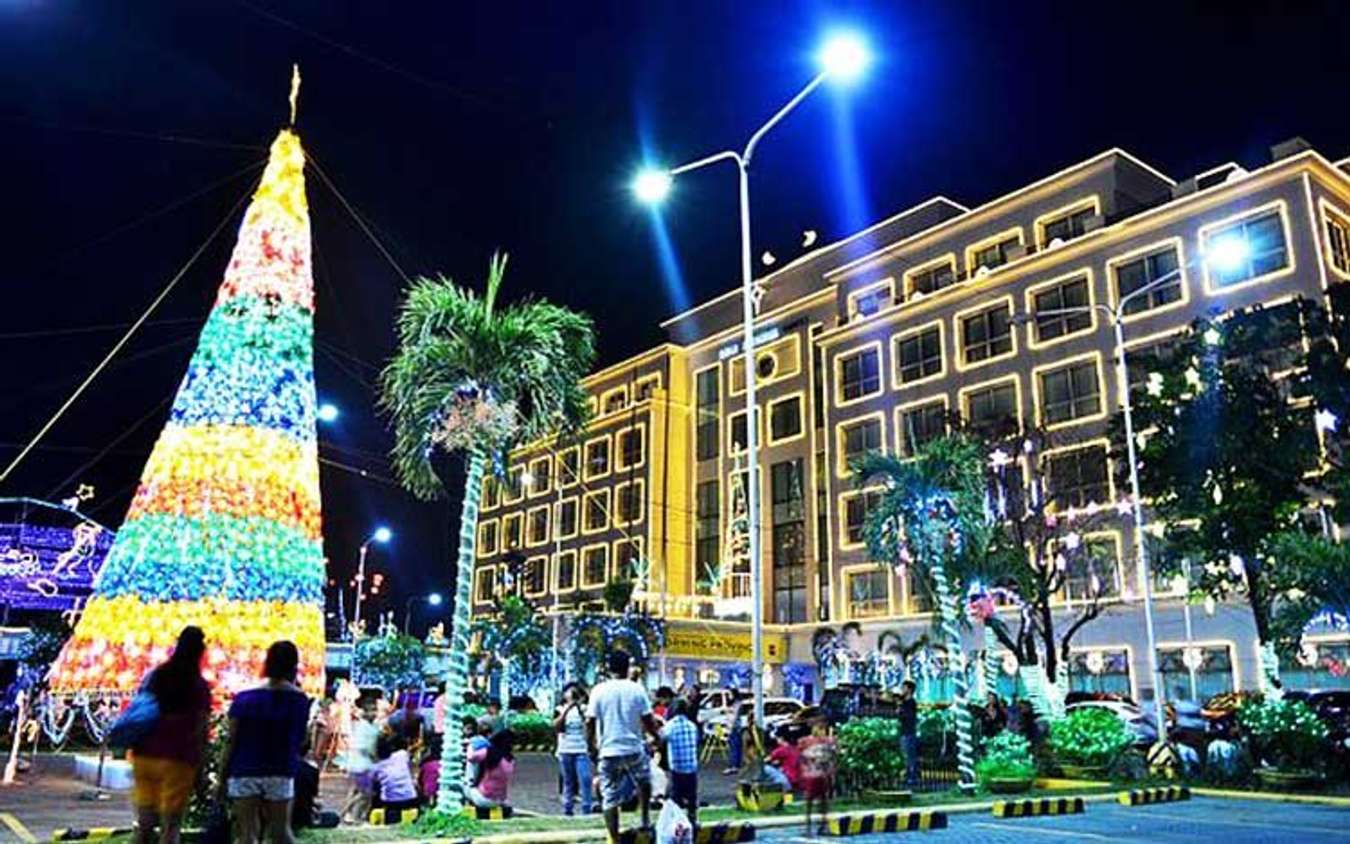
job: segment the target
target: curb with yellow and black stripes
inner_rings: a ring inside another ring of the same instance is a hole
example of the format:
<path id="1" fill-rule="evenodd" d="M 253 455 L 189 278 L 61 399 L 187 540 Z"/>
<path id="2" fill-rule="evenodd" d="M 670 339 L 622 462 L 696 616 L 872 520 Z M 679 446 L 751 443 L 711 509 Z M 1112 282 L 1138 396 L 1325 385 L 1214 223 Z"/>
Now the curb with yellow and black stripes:
<path id="1" fill-rule="evenodd" d="M 78 829 L 71 828 L 55 830 L 52 835 L 52 841 L 56 842 L 71 841 L 94 841 L 103 840 L 117 836 L 129 836 L 135 833 L 134 827 L 98 827 L 100 828 Z"/>
<path id="2" fill-rule="evenodd" d="M 514 816 L 513 806 L 508 805 L 485 807 L 468 805 L 463 807 L 462 814 L 478 820 L 485 820 L 492 821 L 508 819 Z"/>
<path id="3" fill-rule="evenodd" d="M 1132 806 L 1189 800 L 1191 796 L 1190 788 L 1183 786 L 1140 789 L 1121 792 L 1118 797 L 1118 802 L 1125 806 Z"/>
<path id="4" fill-rule="evenodd" d="M 1049 798 L 1008 801 L 995 801 L 992 807 L 992 813 L 995 817 L 1010 818 L 1049 815 L 1077 814 L 1085 812 L 1085 801 L 1080 797 L 1064 798 Z"/>
<path id="5" fill-rule="evenodd" d="M 731 823 L 703 824 L 697 827 L 694 838 L 694 844 L 737 844 L 756 840 L 756 827 L 749 822 L 729 822 Z M 654 844 L 654 838 L 649 831 L 642 830 L 627 830 L 620 833 L 619 844 Z"/>
<path id="6" fill-rule="evenodd" d="M 372 825 L 393 825 L 410 824 L 418 819 L 420 813 L 417 808 L 399 809 L 376 808 L 371 810 L 368 819 Z"/>
<path id="7" fill-rule="evenodd" d="M 827 823 L 827 834 L 834 836 L 844 836 L 911 831 L 924 831 L 947 828 L 949 819 L 945 812 L 935 811 L 889 811 L 848 814 L 830 818 Z"/>

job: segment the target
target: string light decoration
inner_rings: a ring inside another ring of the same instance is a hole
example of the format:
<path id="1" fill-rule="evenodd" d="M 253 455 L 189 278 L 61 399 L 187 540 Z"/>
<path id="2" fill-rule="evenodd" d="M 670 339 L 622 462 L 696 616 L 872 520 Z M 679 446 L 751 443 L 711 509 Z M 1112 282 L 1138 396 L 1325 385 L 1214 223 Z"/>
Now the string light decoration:
<path id="1" fill-rule="evenodd" d="M 325 581 L 316 434 L 316 395 L 313 371 L 313 291 L 310 224 L 303 178 L 304 154 L 297 134 L 286 128 L 274 140 L 262 180 L 244 217 L 225 276 L 164 428 L 144 469 L 138 489 L 89 600 L 49 677 L 54 694 L 100 699 L 132 694 L 147 671 L 168 655 L 183 625 L 201 626 L 208 644 L 204 673 L 221 702 L 240 689 L 256 683 L 267 647 L 281 638 L 295 642 L 301 655 L 300 682 L 308 693 L 320 694 L 324 686 L 323 586 Z"/>

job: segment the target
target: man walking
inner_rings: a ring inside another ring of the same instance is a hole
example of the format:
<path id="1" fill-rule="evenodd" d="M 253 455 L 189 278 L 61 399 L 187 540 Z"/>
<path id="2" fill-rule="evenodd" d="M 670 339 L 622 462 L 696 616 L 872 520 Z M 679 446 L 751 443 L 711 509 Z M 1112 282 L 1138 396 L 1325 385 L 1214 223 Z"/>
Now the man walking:
<path id="1" fill-rule="evenodd" d="M 692 720 L 688 718 L 689 706 L 686 700 L 676 699 L 671 710 L 672 716 L 660 732 L 667 745 L 667 758 L 670 772 L 669 797 L 685 810 L 692 824 L 696 823 L 698 806 L 697 787 L 698 765 L 698 731 Z"/>
<path id="2" fill-rule="evenodd" d="M 598 760 L 605 823 L 611 843 L 619 840 L 620 809 L 626 785 L 635 784 L 639 793 L 642 828 L 650 827 L 651 773 L 643 736 L 644 731 L 658 741 L 660 737 L 646 692 L 640 684 L 628 679 L 630 663 L 627 652 L 615 650 L 608 655 L 607 666 L 610 678 L 593 688 L 587 709 L 587 739 L 591 757 Z"/>
<path id="3" fill-rule="evenodd" d="M 916 687 L 912 680 L 905 679 L 902 684 L 899 706 L 899 720 L 901 747 L 905 757 L 906 771 L 905 784 L 910 787 L 918 786 L 920 780 L 919 745 L 917 734 L 917 706 L 915 698 Z"/>

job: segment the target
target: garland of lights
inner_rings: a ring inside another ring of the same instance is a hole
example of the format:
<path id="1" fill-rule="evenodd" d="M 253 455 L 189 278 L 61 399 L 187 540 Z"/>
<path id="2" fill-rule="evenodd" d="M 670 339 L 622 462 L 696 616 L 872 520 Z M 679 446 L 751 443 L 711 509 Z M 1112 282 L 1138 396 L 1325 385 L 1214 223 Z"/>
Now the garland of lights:
<path id="1" fill-rule="evenodd" d="M 90 598 L 49 677 L 52 691 L 81 705 L 91 736 L 100 738 L 114 709 L 105 704 L 126 699 L 153 666 L 166 658 L 183 625 L 202 626 L 208 645 L 204 673 L 222 703 L 234 691 L 255 683 L 267 648 L 281 638 L 294 642 L 301 653 L 300 682 L 311 695 L 323 691 L 323 588 L 325 581 L 316 434 L 316 398 L 313 370 L 313 292 L 310 227 L 303 178 L 305 156 L 295 133 L 283 129 L 272 144 L 269 161 L 243 221 L 220 289 L 172 407 L 169 419 L 148 460 L 137 491 Z M 52 710 L 49 734 L 61 734 L 61 718 Z"/>

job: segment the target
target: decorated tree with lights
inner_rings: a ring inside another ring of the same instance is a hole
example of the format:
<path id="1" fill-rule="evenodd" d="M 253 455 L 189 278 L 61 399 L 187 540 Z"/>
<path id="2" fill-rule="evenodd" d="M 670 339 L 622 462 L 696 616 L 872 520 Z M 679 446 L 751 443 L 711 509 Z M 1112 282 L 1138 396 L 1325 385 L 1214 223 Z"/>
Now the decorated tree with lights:
<path id="1" fill-rule="evenodd" d="M 982 451 L 978 442 L 963 435 L 951 435 L 925 444 L 916 449 L 913 461 L 871 452 L 852 465 L 856 486 L 865 490 L 882 486 L 875 506 L 868 506 L 863 533 L 871 557 L 898 570 L 911 569 L 937 605 L 942 640 L 953 679 L 960 776 L 963 784 L 974 783 L 974 742 L 972 717 L 967 704 L 968 687 L 961 633 L 963 588 L 971 561 L 981 555 L 994 534 L 983 507 L 985 489 L 982 468 Z"/>
<path id="2" fill-rule="evenodd" d="M 1278 559 L 1269 538 L 1294 526 L 1312 491 L 1308 476 L 1321 462 L 1315 422 L 1318 409 L 1308 403 L 1310 382 L 1305 349 L 1306 327 L 1318 320 L 1318 305 L 1299 299 L 1272 307 L 1258 307 L 1230 314 L 1222 323 L 1198 319 L 1173 347 L 1150 360 L 1146 384 L 1135 399 L 1135 429 L 1138 433 L 1141 491 L 1151 504 L 1155 528 L 1167 552 L 1158 560 L 1161 573 L 1170 575 L 1183 559 L 1191 560 L 1191 588 L 1217 601 L 1241 594 L 1251 609 L 1261 652 L 1261 668 L 1268 689 L 1278 689 L 1277 643 L 1272 626 L 1274 604 L 1297 582 L 1296 559 Z"/>
<path id="3" fill-rule="evenodd" d="M 257 680 L 267 647 L 279 638 L 294 641 L 301 655 L 300 682 L 309 693 L 321 694 L 324 683 L 323 587 L 325 580 L 315 422 L 316 406 L 312 355 L 314 310 L 310 229 L 303 175 L 305 156 L 296 133 L 286 128 L 274 140 L 262 179 L 246 212 L 222 284 L 164 428 L 142 473 L 140 484 L 91 596 L 49 677 L 53 692 L 101 697 L 132 694 L 147 671 L 166 657 L 183 625 L 202 626 L 208 646 L 205 674 L 220 699 Z"/>
<path id="4" fill-rule="evenodd" d="M 1118 593 L 1123 587 L 1113 563 L 1098 559 L 1098 547 L 1090 536 L 1129 514 L 1129 507 L 1100 500 L 1067 500 L 1043 455 L 1050 440 L 1044 432 L 1034 431 L 994 443 L 987 460 L 988 489 L 986 511 L 1000 533 L 984 558 L 973 562 L 973 573 L 977 577 L 966 607 L 971 618 L 982 622 L 1013 657 L 1034 709 L 1045 718 L 1063 718 L 1072 640 L 1077 634 L 1102 613 L 1102 599 Z M 997 611 L 1005 605 L 1016 609 L 1015 622 Z M 1106 556 L 1114 560 L 1117 549 L 1109 548 Z M 1107 487 L 1105 476 L 1101 477 L 1103 494 Z"/>
<path id="5" fill-rule="evenodd" d="M 437 449 L 465 455 L 465 485 L 460 517 L 451 636 L 451 654 L 446 678 L 447 718 L 437 802 L 439 811 L 458 811 L 465 797 L 462 725 L 457 713 L 462 707 L 469 671 L 469 643 L 475 543 L 484 474 L 489 464 L 499 470 L 502 456 L 517 444 L 581 427 L 587 417 L 587 397 L 579 383 L 594 360 L 593 328 L 588 317 L 543 301 L 526 301 L 499 308 L 498 295 L 506 266 L 505 256 L 493 256 L 483 296 L 446 278 L 418 279 L 408 293 L 398 320 L 399 350 L 382 375 L 382 405 L 394 420 L 394 466 L 405 487 L 422 499 L 443 496 L 446 487 L 432 463 Z"/>

